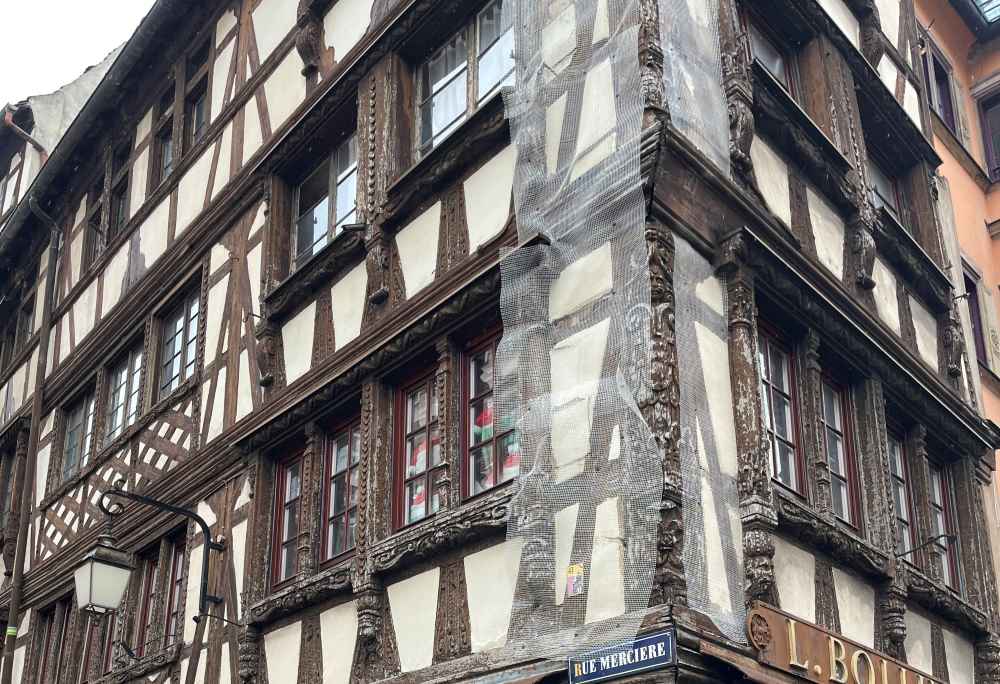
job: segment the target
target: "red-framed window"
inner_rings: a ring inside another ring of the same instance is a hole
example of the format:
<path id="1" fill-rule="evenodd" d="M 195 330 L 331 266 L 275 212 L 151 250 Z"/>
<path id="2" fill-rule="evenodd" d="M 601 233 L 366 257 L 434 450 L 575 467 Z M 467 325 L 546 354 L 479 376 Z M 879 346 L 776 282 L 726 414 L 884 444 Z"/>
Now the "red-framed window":
<path id="1" fill-rule="evenodd" d="M 824 379 L 822 386 L 822 410 L 820 418 L 823 442 L 831 475 L 831 494 L 833 510 L 837 518 L 854 528 L 861 529 L 861 518 L 858 491 L 858 477 L 852 449 L 850 424 L 846 391 L 839 385 L 828 379 Z"/>
<path id="2" fill-rule="evenodd" d="M 803 492 L 803 458 L 799 441 L 797 393 L 795 389 L 795 366 L 793 353 L 775 337 L 762 330 L 759 336 L 759 360 L 761 371 L 761 396 L 765 422 L 771 447 L 771 475 L 777 482 L 799 493 Z"/>
<path id="3" fill-rule="evenodd" d="M 141 582 L 139 601 L 139 619 L 134 651 L 138 657 L 142 657 L 146 650 L 147 642 L 150 638 L 153 621 L 152 599 L 157 589 L 159 565 L 159 543 L 142 556 L 140 562 Z"/>
<path id="4" fill-rule="evenodd" d="M 463 491 L 466 496 L 474 496 L 515 478 L 520 471 L 521 451 L 518 437 L 509 418 L 498 415 L 494 399 L 494 389 L 496 378 L 496 353 L 499 337 L 495 336 L 488 341 L 472 347 L 465 357 L 463 380 L 462 404 L 465 409 L 463 424 L 466 481 Z"/>
<path id="5" fill-rule="evenodd" d="M 43 635 L 37 670 L 36 684 L 45 684 L 51 679 L 57 682 L 61 671 L 66 644 L 66 637 L 72 613 L 75 607 L 72 595 L 58 601 L 42 613 Z"/>
<path id="6" fill-rule="evenodd" d="M 322 557 L 325 562 L 347 553 L 355 547 L 361 442 L 360 422 L 355 420 L 335 432 L 327 442 L 325 470 L 324 517 L 326 528 L 323 540 Z"/>
<path id="7" fill-rule="evenodd" d="M 171 546 L 171 563 L 169 584 L 167 588 L 168 594 L 165 614 L 166 618 L 165 623 L 164 644 L 169 645 L 178 640 L 181 636 L 180 616 L 183 598 L 181 593 L 183 584 L 183 565 L 185 554 L 185 545 L 182 538 L 178 538 Z"/>
<path id="8" fill-rule="evenodd" d="M 301 522 L 302 456 L 300 454 L 278 465 L 276 480 L 276 508 L 274 518 L 274 556 L 272 560 L 272 584 L 277 585 L 296 575 L 298 571 L 298 558 L 297 547 L 301 526 Z"/>
<path id="9" fill-rule="evenodd" d="M 435 376 L 431 374 L 400 390 L 397 399 L 396 443 L 397 483 L 397 526 L 409 525 L 437 512 L 439 505 L 435 482 L 443 475 L 439 417 L 439 404 L 435 389 Z"/>
<path id="10" fill-rule="evenodd" d="M 912 558 L 908 555 L 915 547 L 915 541 L 912 512 L 912 500 L 910 489 L 909 467 L 903 441 L 891 434 L 888 437 L 888 445 L 891 481 L 896 520 L 899 532 L 896 542 L 896 554 L 912 562 Z"/>
<path id="11" fill-rule="evenodd" d="M 930 483 L 930 498 L 929 502 L 931 511 L 932 535 L 936 538 L 933 542 L 939 553 L 941 576 L 945 584 L 956 591 L 960 590 L 960 576 L 957 537 L 950 539 L 941 535 L 955 535 L 957 527 L 954 515 L 955 498 L 953 484 L 947 469 L 933 461 L 929 461 Z"/>

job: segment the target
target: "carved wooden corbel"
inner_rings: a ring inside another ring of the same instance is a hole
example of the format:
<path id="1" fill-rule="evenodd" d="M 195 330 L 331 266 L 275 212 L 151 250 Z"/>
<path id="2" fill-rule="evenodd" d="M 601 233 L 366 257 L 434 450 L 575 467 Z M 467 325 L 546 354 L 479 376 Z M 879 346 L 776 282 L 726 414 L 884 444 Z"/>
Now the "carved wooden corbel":
<path id="1" fill-rule="evenodd" d="M 254 625 L 247 625 L 240 632 L 238 638 L 238 649 L 239 677 L 241 681 L 251 683 L 257 681 L 257 675 L 260 665 L 260 645 L 261 633 L 258 627 Z"/>
<path id="2" fill-rule="evenodd" d="M 295 47 L 303 63 L 301 73 L 307 80 L 310 86 L 314 86 L 320 71 L 325 67 L 332 66 L 331 51 L 325 47 L 325 41 L 323 19 L 315 7 L 315 0 L 300 0 L 298 5 L 297 12 Z"/>
<path id="3" fill-rule="evenodd" d="M 941 325 L 942 346 L 945 356 L 945 364 L 947 375 L 954 386 L 958 389 L 958 380 L 962 374 L 962 366 L 966 348 L 962 326 L 955 301 L 953 300 L 948 313 Z"/>
<path id="4" fill-rule="evenodd" d="M 873 67 L 877 68 L 885 52 L 885 39 L 883 35 L 879 13 L 875 0 L 864 0 L 865 10 L 860 22 L 860 49 L 864 57 Z"/>
<path id="5" fill-rule="evenodd" d="M 895 573 L 892 581 L 882 588 L 879 603 L 879 608 L 881 615 L 881 650 L 898 659 L 905 660 L 905 650 L 906 624 L 905 620 L 907 593 L 906 567 L 903 563 L 895 561 Z"/>
<path id="6" fill-rule="evenodd" d="M 719 21 L 723 86 L 726 95 L 730 129 L 730 155 L 736 176 L 752 189 L 757 187 L 750 151 L 755 131 L 755 120 L 753 112 L 753 85 L 750 72 L 750 53 L 747 34 L 741 27 L 737 8 L 733 0 L 719 0 Z"/>

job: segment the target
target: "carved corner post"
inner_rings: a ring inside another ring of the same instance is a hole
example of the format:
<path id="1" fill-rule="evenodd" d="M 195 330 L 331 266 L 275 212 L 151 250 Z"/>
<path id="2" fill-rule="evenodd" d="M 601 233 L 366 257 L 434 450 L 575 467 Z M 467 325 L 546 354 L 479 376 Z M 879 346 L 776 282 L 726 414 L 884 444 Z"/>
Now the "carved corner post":
<path id="1" fill-rule="evenodd" d="M 865 58 L 873 67 L 877 68 L 885 51 L 885 46 L 879 13 L 875 0 L 863 0 L 864 13 L 860 22 L 860 49 Z"/>
<path id="2" fill-rule="evenodd" d="M 727 291 L 729 359 L 738 456 L 738 489 L 743 536 L 746 600 L 748 605 L 755 600 L 777 605 L 773 556 L 774 550 L 773 532 L 778 526 L 769 466 L 770 444 L 765 427 L 760 392 L 754 274 L 749 265 L 750 249 L 743 234 L 732 236 L 723 246 L 717 273 L 725 279 Z"/>
<path id="3" fill-rule="evenodd" d="M 22 421 L 17 432 L 13 459 L 11 465 L 4 476 L 12 479 L 12 485 L 6 489 L 11 493 L 12 501 L 18 501 L 26 480 L 25 476 L 26 472 L 29 434 L 29 422 Z M 11 505 L 8 510 L 6 523 L 2 531 L 3 536 L 2 555 L 5 569 L 4 576 L 10 576 L 13 572 L 17 532 L 20 520 L 20 511 L 19 506 Z"/>
<path id="4" fill-rule="evenodd" d="M 666 114 L 663 75 L 664 55 L 660 30 L 659 0 L 640 0 L 640 11 L 641 15 L 639 37 L 640 84 L 645 108 L 657 111 L 661 116 Z"/>
<path id="5" fill-rule="evenodd" d="M 753 87 L 750 72 L 749 50 L 747 34 L 742 28 L 735 0 L 719 0 L 719 20 L 723 84 L 727 100 L 730 131 L 730 155 L 736 177 L 748 187 L 757 188 L 756 179 L 750 152 L 755 130 L 755 123 L 753 111 Z"/>
<path id="6" fill-rule="evenodd" d="M 648 219 L 645 232 L 650 282 L 651 313 L 650 320 L 650 336 L 651 344 L 649 393 L 638 400 L 639 407 L 654 436 L 663 466 L 663 491 L 657 541 L 657 564 L 650 605 L 687 605 L 687 592 L 683 562 L 683 520 L 682 513 L 683 491 L 680 449 L 680 392 L 676 344 L 674 276 L 675 245 L 671 231 L 656 220 Z"/>
<path id="7" fill-rule="evenodd" d="M 820 339 L 816 330 L 809 328 L 802 344 L 801 364 L 803 372 L 800 380 L 803 410 L 802 425 L 805 436 L 804 442 L 806 474 L 813 504 L 821 516 L 832 522 L 834 518 L 831 494 L 831 476 L 825 448 L 825 442 L 821 420 L 823 413 L 823 379 L 819 353 Z"/>
<path id="8" fill-rule="evenodd" d="M 863 472 L 863 507 L 869 539 L 877 548 L 891 556 L 896 549 L 897 525 L 890 481 L 888 475 L 890 471 L 889 456 L 886 435 L 885 403 L 882 381 L 874 376 L 864 381 L 855 391 L 856 422 L 858 426 L 859 451 L 866 456 L 860 461 Z"/>
<path id="9" fill-rule="evenodd" d="M 958 392 L 962 391 L 962 376 L 966 345 L 960 317 L 954 296 L 954 291 L 949 291 L 950 304 L 949 310 L 939 317 L 940 351 L 939 365 L 944 372 L 944 380 Z M 971 396 L 975 396 L 974 387 L 967 387 Z"/>
<path id="10" fill-rule="evenodd" d="M 303 578 L 313 574 L 317 566 L 319 555 L 318 551 L 324 534 L 322 517 L 325 469 L 325 442 L 323 430 L 313 420 L 305 425 L 305 449 L 302 461 L 302 490 L 305 495 L 302 499 L 301 520 L 306 521 L 299 531 L 298 558 L 298 577 Z"/>
<path id="11" fill-rule="evenodd" d="M 910 475 L 912 482 L 911 490 L 914 494 L 914 522 L 918 544 L 934 536 L 928 501 L 930 489 L 930 474 L 927 456 L 926 437 L 927 433 L 926 426 L 917 424 L 911 431 L 907 441 L 907 453 L 909 457 Z M 911 556 L 916 565 L 922 568 L 927 575 L 934 580 L 941 581 L 941 556 L 936 545 L 930 544 Z"/>
<path id="12" fill-rule="evenodd" d="M 440 425 L 440 447 L 443 460 L 442 474 L 437 481 L 435 494 L 439 497 L 440 510 L 446 510 L 461 501 L 461 479 L 462 467 L 460 461 L 461 446 L 458 434 L 460 415 L 459 397 L 455 380 L 456 373 L 461 377 L 460 356 L 448 337 L 444 336 L 437 341 L 435 346 L 438 357 L 438 364 L 435 373 L 435 391 L 438 398 Z"/>

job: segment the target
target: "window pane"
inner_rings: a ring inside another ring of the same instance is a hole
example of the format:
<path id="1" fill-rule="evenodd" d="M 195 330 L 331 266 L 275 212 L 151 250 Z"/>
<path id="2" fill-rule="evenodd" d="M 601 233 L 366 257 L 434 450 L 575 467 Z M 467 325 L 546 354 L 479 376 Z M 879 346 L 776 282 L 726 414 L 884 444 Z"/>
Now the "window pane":
<path id="1" fill-rule="evenodd" d="M 312 255 L 326 239 L 329 227 L 329 184 L 330 164 L 327 160 L 301 184 L 298 189 L 296 232 L 296 264 Z"/>
<path id="2" fill-rule="evenodd" d="M 440 433 L 438 427 L 436 426 L 430 429 L 431 461 L 431 467 L 432 467 L 442 464 L 442 458 L 440 438 Z"/>
<path id="3" fill-rule="evenodd" d="M 893 485 L 893 495 L 896 514 L 899 519 L 905 521 L 909 520 L 908 508 L 906 494 L 905 483 L 898 480 L 894 480 Z"/>
<path id="4" fill-rule="evenodd" d="M 436 513 L 440 507 L 440 502 L 438 492 L 438 482 L 443 475 L 443 471 L 439 469 L 430 474 L 431 499 L 430 504 L 430 513 Z"/>
<path id="5" fill-rule="evenodd" d="M 300 491 L 300 463 L 295 463 L 289 467 L 286 476 L 286 483 L 285 500 L 288 501 L 298 498 Z"/>
<path id="6" fill-rule="evenodd" d="M 474 403 L 470 409 L 470 422 L 471 428 L 470 433 L 471 445 L 474 446 L 482 442 L 491 440 L 493 436 L 493 402 L 492 395 L 483 400 Z"/>
<path id="7" fill-rule="evenodd" d="M 494 486 L 493 473 L 493 456 L 492 445 L 488 444 L 480 448 L 470 451 L 471 473 L 471 493 L 474 495 L 487 490 Z"/>
<path id="8" fill-rule="evenodd" d="M 347 506 L 347 484 L 345 475 L 340 475 L 332 480 L 331 485 L 331 506 L 333 515 L 338 515 L 344 512 Z"/>
<path id="9" fill-rule="evenodd" d="M 410 523 L 422 519 L 426 514 L 426 496 L 427 496 L 425 480 L 422 478 L 406 485 L 405 502 L 406 500 L 406 511 L 405 522 Z"/>
<path id="10" fill-rule="evenodd" d="M 331 558 L 341 554 L 348 549 L 347 535 L 347 531 L 345 527 L 345 521 L 343 517 L 339 517 L 330 522 L 328 543 L 330 550 L 329 555 Z"/>
<path id="11" fill-rule="evenodd" d="M 787 89 L 789 85 L 787 77 L 785 58 L 779 47 L 764 35 L 760 31 L 752 22 L 749 26 L 749 34 L 753 56 L 767 69 L 769 73 Z"/>
<path id="12" fill-rule="evenodd" d="M 850 522 L 848 498 L 848 492 L 846 483 L 838 478 L 835 477 L 831 479 L 833 506 L 835 515 L 840 518 Z"/>
<path id="13" fill-rule="evenodd" d="M 774 429 L 777 435 L 788 441 L 792 441 L 792 428 L 791 405 L 788 399 L 778 393 L 774 393 L 774 400 L 772 409 L 774 416 Z"/>
<path id="14" fill-rule="evenodd" d="M 406 477 L 408 478 L 423 472 L 426 468 L 426 435 L 422 433 L 406 439 L 406 452 L 407 464 Z"/>
<path id="15" fill-rule="evenodd" d="M 514 65 L 513 54 L 513 32 L 508 30 L 482 53 L 479 59 L 478 82 L 478 100 L 482 102 L 499 87 L 513 84 Z"/>
<path id="16" fill-rule="evenodd" d="M 509 481 L 518 475 L 520 466 L 520 447 L 518 438 L 516 433 L 510 433 L 499 440 L 498 447 L 498 455 L 500 462 L 500 478 L 501 482 Z"/>
<path id="17" fill-rule="evenodd" d="M 846 476 L 846 472 L 844 460 L 843 443 L 841 436 L 832 429 L 827 428 L 827 451 L 830 470 L 841 476 Z"/>
<path id="18" fill-rule="evenodd" d="M 349 478 L 350 485 L 349 492 L 350 497 L 349 500 L 349 506 L 353 507 L 357 505 L 358 501 L 359 484 L 358 483 L 358 469 L 352 469 Z"/>
<path id="19" fill-rule="evenodd" d="M 839 397 L 839 393 L 828 384 L 824 384 L 823 389 L 824 411 L 824 416 L 825 420 L 830 426 L 839 430 L 841 427 Z"/>
<path id="20" fill-rule="evenodd" d="M 788 368 L 787 356 L 779 349 L 770 344 L 770 371 L 769 378 L 772 384 L 783 392 L 789 394 Z"/>
<path id="21" fill-rule="evenodd" d="M 335 445 L 335 452 L 334 473 L 339 473 L 346 469 L 348 465 L 349 453 L 350 445 L 348 433 L 343 433 L 337 437 Z"/>
<path id="22" fill-rule="evenodd" d="M 356 212 L 357 182 L 356 168 L 338 182 L 337 190 L 336 209 L 336 224 L 337 228 L 345 224 L 355 222 Z"/>
<path id="23" fill-rule="evenodd" d="M 470 389 L 472 397 L 478 397 L 485 393 L 492 391 L 494 378 L 493 367 L 493 353 L 492 349 L 488 349 L 473 356 L 470 365 Z"/>
<path id="24" fill-rule="evenodd" d="M 785 442 L 775 439 L 774 444 L 776 461 L 775 466 L 776 471 L 775 476 L 778 480 L 787 486 L 794 488 L 797 483 L 795 471 L 795 456 L 794 452 Z"/>
<path id="25" fill-rule="evenodd" d="M 423 387 L 411 393 L 408 399 L 407 422 L 407 432 L 411 432 L 420 429 L 426 425 L 427 417 L 427 392 L 426 388 Z"/>
<path id="26" fill-rule="evenodd" d="M 361 431 L 359 427 L 357 427 L 352 430 L 351 436 L 352 442 L 351 451 L 352 455 L 351 460 L 352 464 L 356 464 L 360 461 L 361 449 Z"/>

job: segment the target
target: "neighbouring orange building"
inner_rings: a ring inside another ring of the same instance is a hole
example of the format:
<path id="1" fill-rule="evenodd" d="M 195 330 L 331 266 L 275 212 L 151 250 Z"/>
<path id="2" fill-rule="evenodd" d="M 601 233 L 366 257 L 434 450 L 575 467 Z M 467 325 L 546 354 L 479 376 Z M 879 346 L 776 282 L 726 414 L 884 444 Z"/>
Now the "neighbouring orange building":
<path id="1" fill-rule="evenodd" d="M 921 37 L 919 70 L 927 86 L 929 111 L 925 114 L 933 135 L 934 145 L 943 162 L 938 171 L 942 178 L 942 221 L 953 220 L 964 277 L 965 295 L 962 310 L 971 359 L 978 359 L 978 392 L 984 416 L 1000 423 L 1000 291 L 1000 96 L 1000 0 L 916 0 L 915 7 Z M 987 504 L 993 543 L 994 567 L 1000 568 L 1000 480 L 996 480 L 996 496 Z"/>

